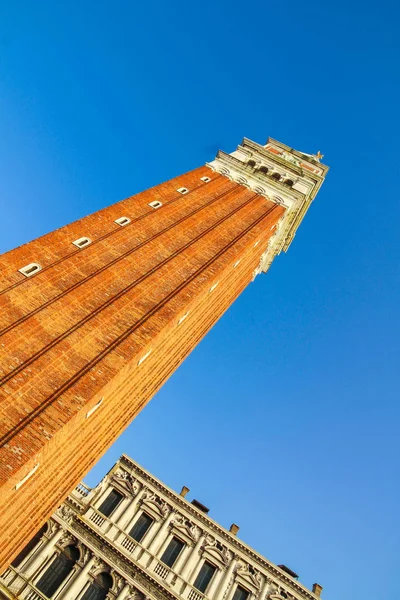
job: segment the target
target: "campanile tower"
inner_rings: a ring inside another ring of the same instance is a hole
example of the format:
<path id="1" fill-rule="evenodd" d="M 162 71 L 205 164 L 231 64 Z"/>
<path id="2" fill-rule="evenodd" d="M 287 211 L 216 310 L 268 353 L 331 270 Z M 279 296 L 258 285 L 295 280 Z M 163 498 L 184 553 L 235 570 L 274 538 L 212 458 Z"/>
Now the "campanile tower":
<path id="1" fill-rule="evenodd" d="M 220 151 L 213 162 L 117 203 L 0 256 L 1 279 L 0 342 L 0 402 L 1 424 L 0 475 L 0 568 L 6 566 L 107 449 L 256 275 L 267 270 L 276 254 L 288 248 L 301 221 L 323 181 L 328 168 L 318 162 L 321 156 L 304 154 L 271 139 L 264 147 L 246 139 L 231 155 Z"/>

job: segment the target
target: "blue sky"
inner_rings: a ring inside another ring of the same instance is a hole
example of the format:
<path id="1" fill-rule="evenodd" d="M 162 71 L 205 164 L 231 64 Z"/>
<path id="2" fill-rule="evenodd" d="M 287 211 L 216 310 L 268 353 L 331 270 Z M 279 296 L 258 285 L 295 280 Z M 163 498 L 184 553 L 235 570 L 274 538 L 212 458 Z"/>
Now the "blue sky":
<path id="1" fill-rule="evenodd" d="M 223 525 L 240 524 L 239 537 L 273 561 L 296 569 L 303 584 L 322 583 L 324 600 L 394 598 L 398 592 L 399 514 L 399 216 L 398 108 L 399 104 L 399 8 L 396 2 L 298 2 L 240 1 L 168 2 L 4 2 L 0 2 L 0 252 L 9 249 L 125 197 L 206 162 L 220 148 L 231 152 L 245 135 L 263 144 L 268 135 L 305 152 L 321 150 L 332 170 L 288 252 L 277 259 L 268 274 L 257 278 L 87 477 L 89 484 L 96 481 L 124 451 L 176 490 L 187 484 L 193 496 L 211 507 L 210 515 Z"/>

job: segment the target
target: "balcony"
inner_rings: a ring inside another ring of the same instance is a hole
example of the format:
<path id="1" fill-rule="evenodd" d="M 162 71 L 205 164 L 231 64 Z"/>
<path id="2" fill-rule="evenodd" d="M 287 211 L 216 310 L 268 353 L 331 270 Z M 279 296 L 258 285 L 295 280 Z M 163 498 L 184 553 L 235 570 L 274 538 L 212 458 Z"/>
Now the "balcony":
<path id="1" fill-rule="evenodd" d="M 153 574 L 154 578 L 159 580 L 183 600 L 208 600 L 208 597 L 204 595 L 195 588 L 190 585 L 178 572 L 161 562 L 157 556 L 151 552 L 139 542 L 134 540 L 123 530 L 111 520 L 95 509 L 91 506 L 81 518 L 93 529 L 101 532 L 104 537 L 131 561 L 147 571 Z M 190 554 L 186 559 L 190 560 Z"/>
<path id="2" fill-rule="evenodd" d="M 16 571 L 11 565 L 0 577 L 0 581 L 14 597 L 25 600 L 48 600 L 48 598 L 41 593 L 38 589 L 22 575 Z"/>

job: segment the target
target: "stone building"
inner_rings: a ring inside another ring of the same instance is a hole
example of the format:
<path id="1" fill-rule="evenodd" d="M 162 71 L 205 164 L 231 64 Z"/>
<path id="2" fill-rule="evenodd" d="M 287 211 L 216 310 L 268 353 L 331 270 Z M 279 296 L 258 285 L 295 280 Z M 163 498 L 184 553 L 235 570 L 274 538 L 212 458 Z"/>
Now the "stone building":
<path id="1" fill-rule="evenodd" d="M 271 139 L 263 146 L 246 139 L 233 153 L 219 152 L 214 161 L 108 207 L 0 256 L 0 570 L 8 566 L 26 542 L 43 524 L 233 302 L 258 274 L 267 270 L 275 256 L 288 248 L 298 227 L 323 182 L 328 168 L 319 162 L 320 155 L 306 155 Z"/>
<path id="2" fill-rule="evenodd" d="M 298 575 L 283 565 L 275 566 L 237 538 L 238 527 L 234 523 L 228 531 L 210 518 L 206 507 L 196 500 L 188 501 L 185 497 L 189 490 L 184 486 L 180 494 L 174 492 L 124 454 L 97 487 L 92 489 L 80 483 L 0 577 L 0 598 L 6 600 L 151 600 L 318 600 L 322 588 L 316 583 L 311 592 L 296 580 Z"/>

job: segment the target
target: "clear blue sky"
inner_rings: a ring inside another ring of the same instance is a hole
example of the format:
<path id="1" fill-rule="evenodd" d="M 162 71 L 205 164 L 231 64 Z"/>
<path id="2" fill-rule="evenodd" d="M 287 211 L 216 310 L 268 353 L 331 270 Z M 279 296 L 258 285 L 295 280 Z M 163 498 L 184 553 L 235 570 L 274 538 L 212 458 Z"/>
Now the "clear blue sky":
<path id="1" fill-rule="evenodd" d="M 399 7 L 395 1 L 268 2 L 206 1 L 16 2 L 0 2 L 0 251 L 5 251 L 93 211 L 212 159 L 218 147 L 231 152 L 245 135 L 263 144 L 268 135 L 306 152 L 322 151 L 331 170 L 323 189 L 305 219 L 288 254 L 279 257 L 268 274 L 257 278 L 86 479 L 93 484 L 124 451 L 176 490 L 186 483 L 195 497 L 211 507 L 210 515 L 228 528 L 233 520 L 241 526 L 239 536 L 274 562 L 290 565 L 308 587 L 316 580 L 324 586 L 323 600 L 394 598 L 398 595 L 399 531 L 399 177 Z"/>

